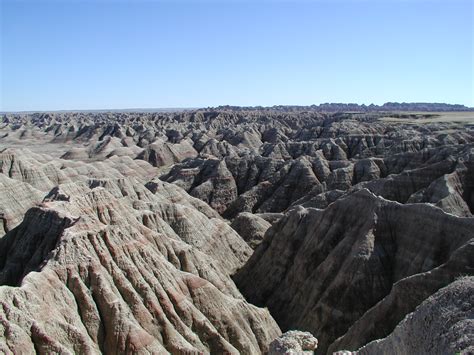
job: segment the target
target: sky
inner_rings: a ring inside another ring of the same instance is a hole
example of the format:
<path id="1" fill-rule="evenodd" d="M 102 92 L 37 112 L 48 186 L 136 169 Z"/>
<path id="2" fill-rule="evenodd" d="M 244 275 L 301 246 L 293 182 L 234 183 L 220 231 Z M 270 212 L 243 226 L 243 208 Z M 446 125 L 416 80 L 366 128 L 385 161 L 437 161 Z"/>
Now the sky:
<path id="1" fill-rule="evenodd" d="M 111 0 L 0 0 L 1 82 L 0 111 L 91 109 L 158 108 L 204 107 L 223 105 L 307 105 L 331 102 L 382 104 L 387 101 L 456 103 L 474 107 L 474 0 L 335 0 L 331 1 L 315 0 L 288 1 L 254 0 L 205 1 L 193 0 L 157 1 Z"/>

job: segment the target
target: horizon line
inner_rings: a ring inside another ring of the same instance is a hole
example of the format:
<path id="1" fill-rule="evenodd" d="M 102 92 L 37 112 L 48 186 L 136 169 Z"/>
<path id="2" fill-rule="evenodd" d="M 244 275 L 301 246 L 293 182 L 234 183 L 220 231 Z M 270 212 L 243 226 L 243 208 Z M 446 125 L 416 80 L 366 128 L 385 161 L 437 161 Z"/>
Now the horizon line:
<path id="1" fill-rule="evenodd" d="M 469 110 L 474 110 L 474 106 L 468 106 L 464 104 L 441 102 L 406 102 L 388 101 L 380 105 L 372 103 L 368 104 L 352 102 L 327 102 L 316 104 L 303 105 L 301 104 L 285 104 L 263 105 L 239 105 L 223 104 L 215 106 L 192 106 L 170 107 L 153 107 L 119 108 L 106 108 L 88 109 L 90 108 L 78 109 L 74 108 L 70 109 L 52 109 L 30 110 L 0 110 L 0 114 L 23 113 L 37 113 L 70 112 L 117 112 L 121 111 L 136 112 L 175 112 L 191 110 L 213 109 L 225 107 L 234 108 L 264 108 L 287 107 L 316 107 L 324 105 L 357 105 L 363 107 L 382 107 L 388 104 L 404 104 L 421 105 L 425 104 L 436 105 L 461 106 Z"/>

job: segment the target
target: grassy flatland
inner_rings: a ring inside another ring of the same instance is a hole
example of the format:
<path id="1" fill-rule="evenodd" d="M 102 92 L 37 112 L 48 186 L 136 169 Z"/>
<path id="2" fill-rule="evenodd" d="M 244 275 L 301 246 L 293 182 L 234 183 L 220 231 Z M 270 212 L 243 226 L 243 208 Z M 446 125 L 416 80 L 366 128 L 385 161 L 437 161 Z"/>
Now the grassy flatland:
<path id="1" fill-rule="evenodd" d="M 470 123 L 474 123 L 474 111 L 467 111 L 465 112 L 397 112 L 389 113 L 385 116 L 380 118 L 381 121 L 391 122 L 398 123 L 411 123 L 416 124 L 425 123 L 448 122 Z"/>

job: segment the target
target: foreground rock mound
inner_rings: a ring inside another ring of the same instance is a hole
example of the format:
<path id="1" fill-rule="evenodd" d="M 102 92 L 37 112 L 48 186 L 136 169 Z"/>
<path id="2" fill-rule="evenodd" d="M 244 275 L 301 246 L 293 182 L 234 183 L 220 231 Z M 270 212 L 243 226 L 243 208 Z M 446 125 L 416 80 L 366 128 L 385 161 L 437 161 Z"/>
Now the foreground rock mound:
<path id="1" fill-rule="evenodd" d="M 288 331 L 278 338 L 276 339 L 270 344 L 270 348 L 268 354 L 271 355 L 296 354 L 305 354 L 309 355 L 313 354 L 318 345 L 318 341 L 312 334 L 308 332 L 294 331 Z"/>

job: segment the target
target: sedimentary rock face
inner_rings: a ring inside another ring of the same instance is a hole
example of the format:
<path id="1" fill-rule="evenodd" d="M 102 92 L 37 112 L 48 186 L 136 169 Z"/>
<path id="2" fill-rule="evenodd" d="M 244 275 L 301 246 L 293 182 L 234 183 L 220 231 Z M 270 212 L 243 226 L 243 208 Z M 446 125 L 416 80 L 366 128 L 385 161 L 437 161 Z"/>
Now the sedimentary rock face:
<path id="1" fill-rule="evenodd" d="M 3 115 L 0 123 L 0 353 L 233 353 L 256 354 L 271 351 L 314 351 L 322 353 L 344 350 L 366 353 L 424 353 L 431 347 L 440 353 L 472 351 L 472 278 L 458 278 L 474 271 L 474 124 L 451 114 L 405 114 L 384 112 L 334 113 L 334 105 L 325 112 L 287 107 L 254 110 L 233 108 L 167 113 L 44 113 Z"/>
<path id="2" fill-rule="evenodd" d="M 371 342 L 359 350 L 359 354 L 370 354 L 374 353 L 385 354 L 430 353 L 472 353 L 474 349 L 473 339 L 474 335 L 473 315 L 474 303 L 474 292 L 473 294 L 474 277 L 461 277 L 425 300 L 416 310 L 404 319 L 387 338 Z"/>
<path id="3" fill-rule="evenodd" d="M 88 169 L 88 164 L 78 164 L 71 168 L 66 160 L 52 175 L 42 174 L 45 165 L 29 157 L 24 158 L 24 152 L 9 152 L 8 159 L 21 163 L 26 158 L 30 164 L 28 174 L 9 174 L 11 189 L 28 187 L 36 192 L 28 202 L 20 195 L 10 210 L 15 211 L 26 210 L 21 222 L 7 216 L 10 227 L 0 241 L 0 288 L 2 332 L 1 350 L 7 353 L 96 352 L 120 353 L 169 352 L 258 353 L 266 350 L 271 340 L 279 334 L 279 328 L 267 311 L 248 304 L 242 297 L 229 276 L 247 260 L 252 251 L 244 240 L 213 211 L 178 188 L 162 182 L 148 184 L 139 175 L 126 177 L 120 174 L 112 162 L 107 162 L 108 172 L 95 174 Z M 49 183 L 67 169 L 70 177 L 49 191 Z M 44 190 L 36 190 L 28 182 Z"/>
<path id="4" fill-rule="evenodd" d="M 250 302 L 267 307 L 283 329 L 304 329 L 316 334 L 319 341 L 318 351 L 325 352 L 331 344 L 331 350 L 346 349 L 356 349 L 371 340 L 386 336 L 406 314 L 414 310 L 417 305 L 439 288 L 444 286 L 460 275 L 471 273 L 474 258 L 473 237 L 474 219 L 450 215 L 435 207 L 427 205 L 404 205 L 378 197 L 367 190 L 361 190 L 336 201 L 324 210 L 297 206 L 270 228 L 264 239 L 251 258 L 235 277 L 237 285 Z"/>

